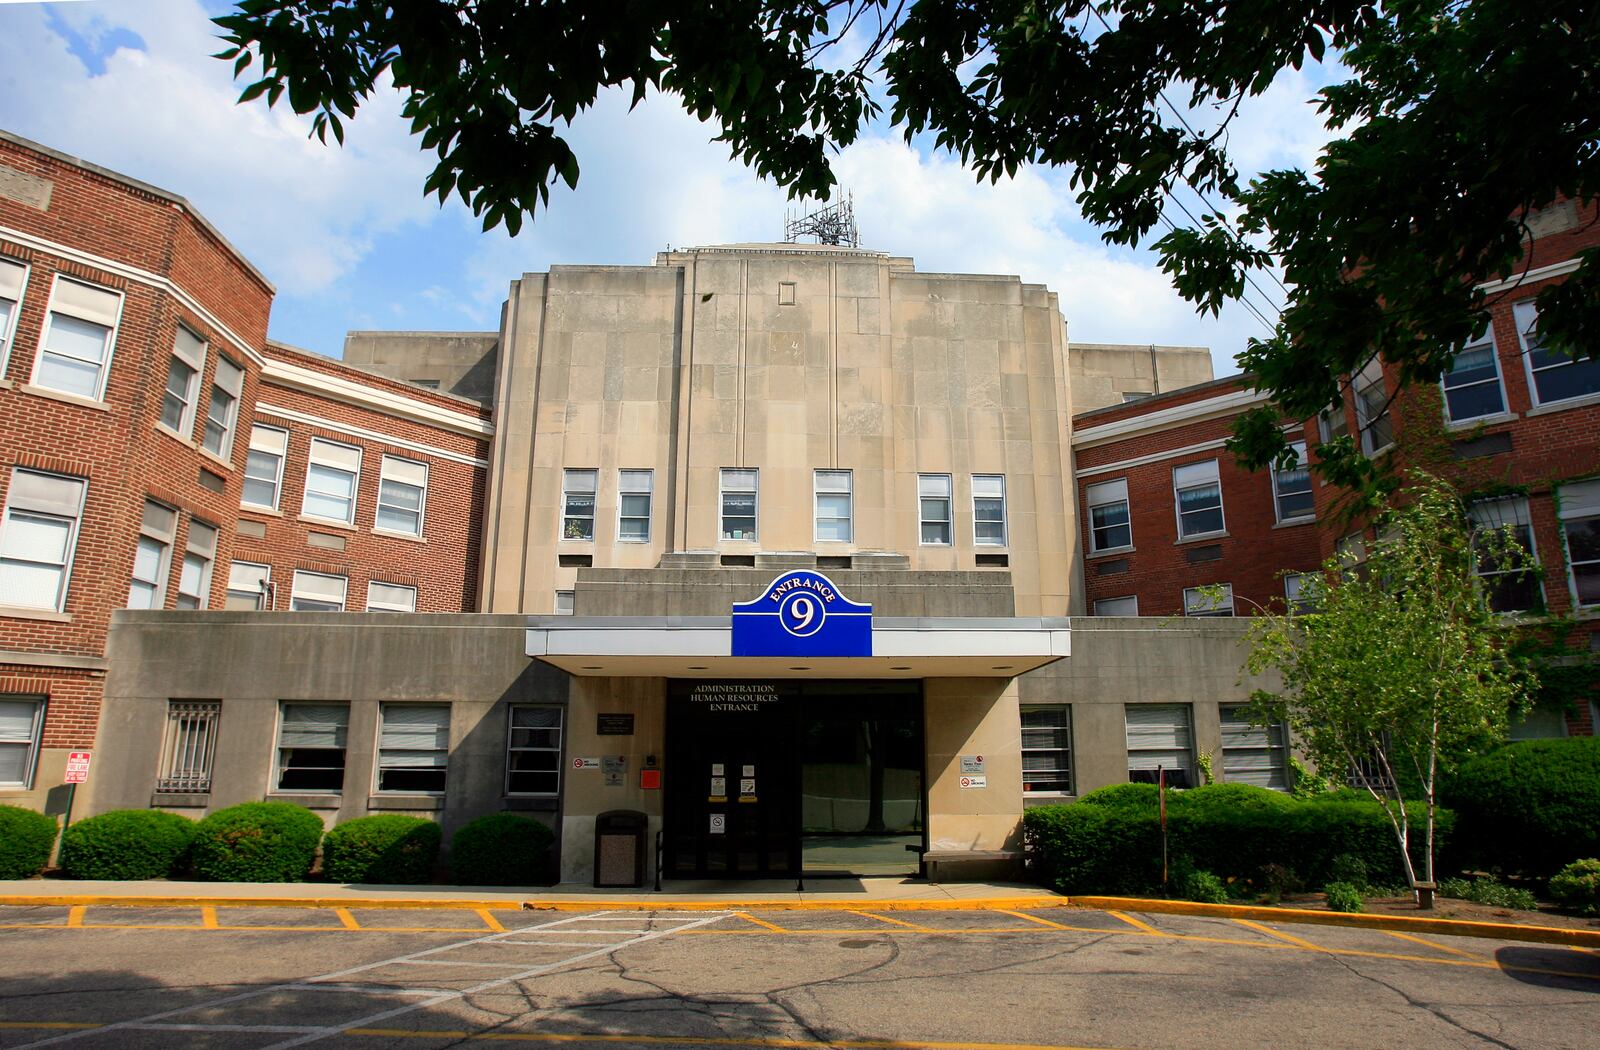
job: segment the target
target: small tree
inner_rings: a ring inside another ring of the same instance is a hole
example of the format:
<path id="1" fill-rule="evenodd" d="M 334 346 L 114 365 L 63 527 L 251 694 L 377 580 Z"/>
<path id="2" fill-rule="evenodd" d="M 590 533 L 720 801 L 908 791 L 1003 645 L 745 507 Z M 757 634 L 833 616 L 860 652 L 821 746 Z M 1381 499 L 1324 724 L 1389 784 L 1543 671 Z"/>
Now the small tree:
<path id="1" fill-rule="evenodd" d="M 1509 712 L 1523 708 L 1534 682 L 1523 661 L 1508 648 L 1512 626 L 1488 609 L 1475 569 L 1486 560 L 1513 565 L 1521 552 L 1506 530 L 1472 529 L 1456 492 L 1438 478 L 1416 472 L 1404 506 L 1381 521 L 1381 537 L 1360 567 L 1329 559 L 1311 611 L 1257 617 L 1248 633 L 1250 673 L 1278 670 L 1284 682 L 1280 691 L 1256 690 L 1253 716 L 1262 721 L 1286 721 L 1311 759 L 1326 773 L 1371 767 L 1379 778 L 1363 777 L 1364 786 L 1385 809 L 1396 835 L 1409 885 L 1416 886 L 1407 795 L 1424 802 L 1426 817 L 1423 881 L 1434 883 L 1437 774 L 1476 743 L 1505 736 Z"/>

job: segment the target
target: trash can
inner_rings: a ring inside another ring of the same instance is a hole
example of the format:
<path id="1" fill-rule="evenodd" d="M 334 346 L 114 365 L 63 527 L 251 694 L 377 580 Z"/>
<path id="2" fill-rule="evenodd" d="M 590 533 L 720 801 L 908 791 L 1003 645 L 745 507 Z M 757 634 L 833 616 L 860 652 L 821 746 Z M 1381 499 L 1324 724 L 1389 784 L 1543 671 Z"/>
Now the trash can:
<path id="1" fill-rule="evenodd" d="M 643 812 L 621 810 L 602 813 L 596 819 L 594 859 L 594 887 L 643 887 L 645 882 L 647 816 Z"/>

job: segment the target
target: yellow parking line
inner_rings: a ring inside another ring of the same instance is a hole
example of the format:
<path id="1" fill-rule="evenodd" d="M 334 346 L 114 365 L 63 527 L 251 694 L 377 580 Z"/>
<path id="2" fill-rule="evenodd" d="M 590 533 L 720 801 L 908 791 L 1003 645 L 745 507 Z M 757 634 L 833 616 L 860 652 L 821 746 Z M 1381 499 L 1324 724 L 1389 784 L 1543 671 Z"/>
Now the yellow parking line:
<path id="1" fill-rule="evenodd" d="M 1380 931 L 1392 937 L 1412 942 L 1449 953 L 1474 959 L 1485 959 L 1482 954 L 1467 951 L 1450 946 L 1434 942 L 1417 936 L 1395 931 Z"/>
<path id="2" fill-rule="evenodd" d="M 1258 931 L 1267 935 L 1304 949 L 1321 952 L 1328 951 L 1324 947 L 1295 936 L 1271 928 L 1263 924 L 1251 920 L 1238 918 L 1230 920 L 1238 924 Z"/>
<path id="3" fill-rule="evenodd" d="M 351 1028 L 342 1031 L 341 1035 L 393 1039 L 472 1040 L 543 1043 L 606 1044 L 621 1043 L 644 1046 L 722 1046 L 758 1048 L 776 1050 L 1112 1050 L 1105 1047 L 1098 1048 L 1027 1043 L 953 1042 L 925 1040 L 852 1039 L 822 1041 L 771 1037 L 653 1036 L 630 1034 L 519 1032 L 422 1031 L 401 1029 Z"/>
<path id="4" fill-rule="evenodd" d="M 15 1030 L 34 1029 L 57 1030 L 73 1030 L 92 1029 L 104 1027 L 104 1023 L 76 1022 L 52 1022 L 46 1021 L 30 1022 L 0 1021 L 0 1030 Z"/>
<path id="5" fill-rule="evenodd" d="M 924 933 L 937 932 L 926 927 L 902 920 L 866 911 L 851 910 L 850 914 L 876 919 L 886 923 Z"/>
<path id="6" fill-rule="evenodd" d="M 348 908 L 339 907 L 332 910 L 341 923 L 342 928 L 350 930 L 360 930 L 361 926 Z"/>
<path id="7" fill-rule="evenodd" d="M 778 933 L 789 933 L 792 932 L 779 925 L 756 917 L 748 913 L 740 912 L 736 916 L 766 930 Z"/>
<path id="8" fill-rule="evenodd" d="M 1174 936 L 1157 929 L 1138 919 L 1119 911 L 1112 910 L 1106 913 L 1149 935 L 1164 937 Z"/>
<path id="9" fill-rule="evenodd" d="M 1001 913 L 1033 922 L 1043 926 L 1059 930 L 1068 930 L 1073 928 L 1039 917 L 1022 912 L 1000 909 Z"/>
<path id="10" fill-rule="evenodd" d="M 201 909 L 202 928 L 209 929 L 219 929 L 219 922 L 216 908 L 213 906 L 203 906 Z"/>
<path id="11" fill-rule="evenodd" d="M 67 927 L 79 927 L 83 926 L 84 917 L 87 909 L 84 905 L 71 906 L 69 910 L 66 923 Z"/>
<path id="12" fill-rule="evenodd" d="M 506 928 L 493 915 L 487 908 L 478 908 L 474 911 L 480 918 L 488 929 L 494 932 L 506 932 Z"/>

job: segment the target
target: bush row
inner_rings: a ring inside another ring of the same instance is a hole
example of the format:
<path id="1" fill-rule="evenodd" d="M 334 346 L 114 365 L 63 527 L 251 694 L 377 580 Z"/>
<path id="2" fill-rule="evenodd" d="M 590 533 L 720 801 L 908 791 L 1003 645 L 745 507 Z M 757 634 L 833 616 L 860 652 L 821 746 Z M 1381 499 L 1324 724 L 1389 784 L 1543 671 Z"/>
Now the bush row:
<path id="1" fill-rule="evenodd" d="M 1600 856 L 1600 736 L 1515 742 L 1464 761 L 1442 785 L 1441 800 L 1458 814 L 1459 829 L 1448 859 L 1450 866 L 1466 870 L 1494 870 L 1547 878 L 1575 860 Z"/>

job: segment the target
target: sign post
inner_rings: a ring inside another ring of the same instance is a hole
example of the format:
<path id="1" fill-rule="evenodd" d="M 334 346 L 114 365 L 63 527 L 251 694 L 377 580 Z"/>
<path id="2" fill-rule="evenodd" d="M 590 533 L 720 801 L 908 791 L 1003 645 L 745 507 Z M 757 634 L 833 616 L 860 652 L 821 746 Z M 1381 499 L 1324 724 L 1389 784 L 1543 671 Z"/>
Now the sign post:
<path id="1" fill-rule="evenodd" d="M 63 833 L 70 824 L 77 784 L 86 782 L 92 759 L 92 751 L 72 751 L 68 755 L 63 783 L 68 787 L 66 807 L 62 825 Z"/>

